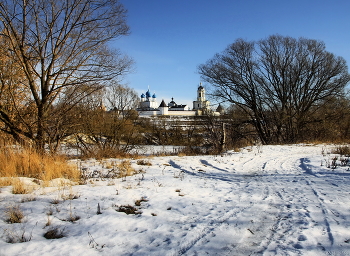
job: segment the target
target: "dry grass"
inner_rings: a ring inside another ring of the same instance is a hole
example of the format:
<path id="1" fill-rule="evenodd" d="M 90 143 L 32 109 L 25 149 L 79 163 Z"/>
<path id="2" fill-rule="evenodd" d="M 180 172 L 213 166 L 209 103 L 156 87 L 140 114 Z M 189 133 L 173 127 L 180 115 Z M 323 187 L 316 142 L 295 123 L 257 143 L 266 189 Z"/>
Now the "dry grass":
<path id="1" fill-rule="evenodd" d="M 32 185 L 29 185 L 24 182 L 19 178 L 15 177 L 3 177 L 1 178 L 0 179 L 0 187 L 5 186 L 12 186 L 12 193 L 15 194 L 28 194 L 32 192 L 37 185 L 37 184 L 32 183 Z"/>
<path id="2" fill-rule="evenodd" d="M 6 229 L 4 229 L 4 233 L 5 241 L 8 243 L 21 243 L 31 241 L 32 237 L 32 232 L 33 230 L 28 234 L 26 231 L 24 226 L 23 226 L 18 229 L 14 228 Z"/>
<path id="3" fill-rule="evenodd" d="M 14 205 L 7 207 L 7 209 L 5 211 L 6 218 L 6 222 L 13 224 L 14 223 L 21 223 L 24 217 L 24 214 L 18 205 Z"/>
<path id="4" fill-rule="evenodd" d="M 11 178 L 5 177 L 1 177 L 0 180 L 0 187 L 7 186 L 11 186 L 12 184 L 13 179 Z"/>
<path id="5" fill-rule="evenodd" d="M 12 193 L 15 194 L 28 194 L 32 192 L 34 188 L 27 185 L 19 179 L 18 178 L 14 178 L 13 180 L 12 178 Z"/>
<path id="6" fill-rule="evenodd" d="M 148 166 L 152 166 L 152 163 L 150 161 L 143 159 L 139 159 L 138 161 L 137 159 L 137 164 L 140 165 Z"/>
<path id="7" fill-rule="evenodd" d="M 47 215 L 47 221 L 45 225 L 45 227 L 50 226 L 51 226 L 52 222 L 52 218 L 50 218 L 50 215 Z"/>
<path id="8" fill-rule="evenodd" d="M 131 166 L 131 162 L 129 160 L 126 160 L 122 161 L 122 162 L 118 164 L 118 169 L 121 177 L 131 176 L 136 172 L 134 168 Z"/>
<path id="9" fill-rule="evenodd" d="M 143 197 L 140 199 L 135 201 L 135 206 L 141 206 L 142 201 L 143 202 L 147 202 L 149 200 L 147 198 Z"/>
<path id="10" fill-rule="evenodd" d="M 57 239 L 65 237 L 67 234 L 66 230 L 65 232 L 65 227 L 62 227 L 56 226 L 54 227 L 50 227 L 46 233 L 45 231 L 44 237 L 47 239 Z"/>
<path id="11" fill-rule="evenodd" d="M 65 221 L 72 222 L 72 223 L 79 220 L 81 217 L 77 215 L 74 213 L 70 213 L 70 214 L 66 219 L 62 219 L 60 220 Z"/>
<path id="12" fill-rule="evenodd" d="M 143 213 L 136 208 L 136 207 L 129 205 L 122 205 L 120 206 L 116 209 L 116 211 L 121 212 L 123 212 L 127 214 L 127 215 L 131 214 L 138 215 Z"/>
<path id="13" fill-rule="evenodd" d="M 30 149 L 16 149 L 4 146 L 0 148 L 0 177 L 26 177 L 38 179 L 47 182 L 56 178 L 66 178 L 74 181 L 78 181 L 80 177 L 80 172 L 75 166 L 69 165 L 63 156 L 53 155 L 41 155 Z M 1 178 L 0 182 L 0 186 L 9 185 L 9 181 Z"/>
<path id="14" fill-rule="evenodd" d="M 79 194 L 73 193 L 69 193 L 68 195 L 64 194 L 61 195 L 61 198 L 64 200 L 72 200 L 77 199 L 81 196 Z"/>
<path id="15" fill-rule="evenodd" d="M 142 157 L 137 153 L 133 153 L 123 152 L 122 150 L 114 148 L 108 148 L 110 147 L 104 148 L 99 148 L 92 145 L 92 146 L 87 149 L 88 150 L 83 150 L 82 154 L 79 158 L 83 160 L 94 158 L 98 160 L 102 160 L 107 158 L 126 159 L 137 159 Z"/>
<path id="16" fill-rule="evenodd" d="M 36 197 L 32 195 L 28 195 L 30 196 L 26 196 L 21 199 L 21 203 L 29 202 L 36 201 Z"/>

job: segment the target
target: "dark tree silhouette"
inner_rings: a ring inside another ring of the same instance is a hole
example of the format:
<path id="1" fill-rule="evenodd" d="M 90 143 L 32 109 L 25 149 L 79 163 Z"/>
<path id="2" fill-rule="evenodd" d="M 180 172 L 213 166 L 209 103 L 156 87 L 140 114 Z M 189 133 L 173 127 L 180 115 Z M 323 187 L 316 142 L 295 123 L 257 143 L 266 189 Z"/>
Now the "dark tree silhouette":
<path id="1" fill-rule="evenodd" d="M 255 42 L 249 42 L 239 39 L 227 47 L 225 51 L 216 55 L 198 68 L 203 80 L 207 82 L 212 89 L 211 96 L 216 97 L 221 100 L 233 103 L 244 111 L 248 115 L 258 134 L 262 143 L 296 142 L 299 136 L 307 122 L 307 117 L 319 106 L 327 102 L 327 98 L 342 94 L 350 78 L 347 65 L 344 59 L 326 51 L 324 42 L 302 38 L 297 39 L 277 35 L 273 35 L 265 39 Z"/>

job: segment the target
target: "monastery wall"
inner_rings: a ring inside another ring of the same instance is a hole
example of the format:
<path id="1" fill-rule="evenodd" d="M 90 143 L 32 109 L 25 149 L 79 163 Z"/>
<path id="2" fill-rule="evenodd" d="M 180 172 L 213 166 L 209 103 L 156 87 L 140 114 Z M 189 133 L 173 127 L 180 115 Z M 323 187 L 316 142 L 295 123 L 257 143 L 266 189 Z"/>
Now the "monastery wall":
<path id="1" fill-rule="evenodd" d="M 177 111 L 169 110 L 168 113 L 169 116 L 196 116 L 196 111 Z"/>
<path id="2" fill-rule="evenodd" d="M 153 110 L 155 111 L 149 110 L 151 111 L 138 111 L 140 117 L 151 116 L 153 116 L 160 115 L 160 111 L 158 110 Z"/>

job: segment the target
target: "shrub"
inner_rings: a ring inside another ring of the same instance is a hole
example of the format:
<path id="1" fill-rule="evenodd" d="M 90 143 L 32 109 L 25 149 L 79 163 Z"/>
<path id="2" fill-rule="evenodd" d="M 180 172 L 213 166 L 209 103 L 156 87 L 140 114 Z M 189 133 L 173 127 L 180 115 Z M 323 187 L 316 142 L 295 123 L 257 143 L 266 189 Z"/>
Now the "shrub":
<path id="1" fill-rule="evenodd" d="M 334 154 L 338 154 L 342 156 L 346 156 L 349 157 L 350 155 L 350 147 L 348 146 L 339 146 L 335 148 L 332 152 Z"/>

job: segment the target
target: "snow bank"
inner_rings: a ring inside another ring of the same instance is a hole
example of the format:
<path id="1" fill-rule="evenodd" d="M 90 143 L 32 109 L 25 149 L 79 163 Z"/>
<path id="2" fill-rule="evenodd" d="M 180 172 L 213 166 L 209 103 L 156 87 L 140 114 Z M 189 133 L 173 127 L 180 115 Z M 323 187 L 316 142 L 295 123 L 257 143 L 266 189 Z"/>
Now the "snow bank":
<path id="1" fill-rule="evenodd" d="M 86 185 L 77 186 L 65 183 L 54 190 L 37 189 L 32 193 L 35 200 L 22 200 L 29 195 L 12 195 L 8 186 L 1 189 L 0 198 L 1 217 L 0 224 L 2 235 L 0 241 L 0 255 L 74 255 L 78 254 L 91 255 L 248 255 L 252 254 L 275 255 L 349 255 L 350 251 L 350 174 L 348 166 L 339 166 L 335 169 L 327 168 L 327 164 L 335 157 L 331 154 L 323 154 L 331 147 L 319 146 L 293 145 L 289 146 L 268 146 L 247 148 L 239 152 L 228 152 L 222 156 L 168 157 L 146 158 L 152 165 L 138 165 L 136 160 L 132 160 L 132 166 L 139 171 L 137 175 L 119 179 L 90 179 Z M 25 216 L 24 223 L 6 224 L 5 209 L 14 204 L 19 206 Z M 108 171 L 114 165 L 94 160 L 88 160 L 80 163 L 81 167 L 89 171 Z M 45 239 L 42 235 L 53 227 L 64 231 L 66 236 L 58 239 Z M 127 214 L 117 211 L 120 206 L 133 206 L 140 214 Z M 21 243 L 7 243 L 10 236 L 24 236 L 29 241 Z M 115 164 L 122 160 L 114 159 L 109 161 Z M 97 215 L 98 205 L 101 213 Z"/>

